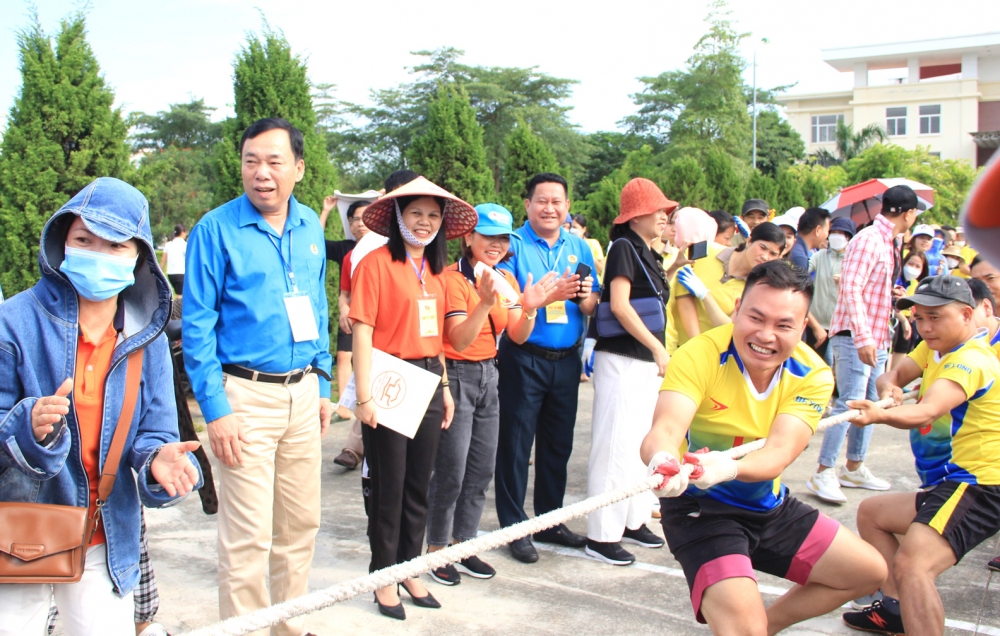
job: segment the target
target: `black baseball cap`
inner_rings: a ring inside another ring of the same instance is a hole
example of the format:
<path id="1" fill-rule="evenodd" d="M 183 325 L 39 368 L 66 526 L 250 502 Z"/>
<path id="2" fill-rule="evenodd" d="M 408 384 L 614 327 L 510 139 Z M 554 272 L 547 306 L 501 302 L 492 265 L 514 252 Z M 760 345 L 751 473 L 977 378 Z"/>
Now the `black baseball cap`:
<path id="1" fill-rule="evenodd" d="M 918 285 L 913 295 L 904 297 L 896 301 L 896 309 L 904 310 L 916 305 L 928 307 L 938 307 L 954 302 L 960 302 L 974 308 L 976 304 L 971 290 L 966 280 L 951 275 L 944 275 L 926 278 Z"/>
<path id="2" fill-rule="evenodd" d="M 918 199 L 915 193 L 909 186 L 903 185 L 898 185 L 890 188 L 885 191 L 882 196 L 882 211 L 894 214 L 902 213 L 919 207 Z"/>
<path id="3" fill-rule="evenodd" d="M 749 199 L 742 205 L 741 217 L 752 211 L 761 211 L 767 216 L 770 212 L 768 204 L 763 199 Z"/>

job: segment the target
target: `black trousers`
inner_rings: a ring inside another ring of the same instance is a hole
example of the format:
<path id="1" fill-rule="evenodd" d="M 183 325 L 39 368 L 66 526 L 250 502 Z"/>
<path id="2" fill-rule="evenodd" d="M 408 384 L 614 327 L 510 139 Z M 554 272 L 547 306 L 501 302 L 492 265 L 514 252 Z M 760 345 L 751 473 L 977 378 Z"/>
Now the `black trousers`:
<path id="1" fill-rule="evenodd" d="M 572 450 L 582 364 L 578 349 L 559 361 L 550 361 L 525 351 L 504 338 L 500 344 L 498 393 L 500 402 L 499 433 L 495 479 L 496 508 L 501 526 L 506 527 L 527 519 L 524 507 L 527 485 L 529 461 L 533 442 L 535 446 L 534 514 L 539 515 L 562 507 L 567 480 L 567 466 Z"/>
<path id="2" fill-rule="evenodd" d="M 372 556 L 369 568 L 370 572 L 410 560 L 421 555 L 425 536 L 429 486 L 444 417 L 443 388 L 439 385 L 430 403 L 417 432 L 412 440 L 384 426 L 377 427 L 361 426 L 365 455 L 369 467 L 370 487 L 368 532 Z M 407 361 L 440 375 L 444 372 L 441 363 L 435 358 Z"/>

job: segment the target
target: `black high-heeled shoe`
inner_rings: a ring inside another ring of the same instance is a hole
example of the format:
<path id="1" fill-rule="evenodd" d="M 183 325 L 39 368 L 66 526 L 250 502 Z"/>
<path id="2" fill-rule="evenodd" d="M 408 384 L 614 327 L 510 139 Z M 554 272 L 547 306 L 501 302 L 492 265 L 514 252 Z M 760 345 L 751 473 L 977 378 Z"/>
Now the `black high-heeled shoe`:
<path id="1" fill-rule="evenodd" d="M 398 595 L 400 586 L 407 592 L 416 606 L 426 608 L 437 609 L 442 607 L 440 603 L 434 598 L 429 591 L 425 596 L 419 597 L 415 596 L 404 584 L 397 584 L 397 593 Z"/>
<path id="2" fill-rule="evenodd" d="M 374 595 L 374 601 L 378 606 L 379 612 L 384 616 L 398 620 L 406 620 L 405 610 L 401 602 L 393 606 L 384 605 L 378 600 L 377 595 Z"/>

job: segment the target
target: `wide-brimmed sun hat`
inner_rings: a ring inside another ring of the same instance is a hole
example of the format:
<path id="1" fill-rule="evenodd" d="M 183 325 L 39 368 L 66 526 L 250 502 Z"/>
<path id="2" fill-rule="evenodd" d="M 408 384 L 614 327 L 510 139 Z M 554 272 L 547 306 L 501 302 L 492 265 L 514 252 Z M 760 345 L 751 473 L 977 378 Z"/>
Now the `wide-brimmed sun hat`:
<path id="1" fill-rule="evenodd" d="M 446 200 L 443 212 L 443 228 L 447 239 L 453 239 L 464 235 L 475 228 L 479 218 L 477 212 L 471 205 L 421 176 L 414 180 L 387 194 L 367 207 L 363 215 L 363 222 L 371 231 L 384 236 L 388 236 L 390 224 L 395 222 L 396 199 L 403 197 L 438 197 Z"/>
<path id="2" fill-rule="evenodd" d="M 645 178 L 634 178 L 625 185 L 621 193 L 620 202 L 620 214 L 613 220 L 613 224 L 623 224 L 634 218 L 650 214 L 663 209 L 669 214 L 680 206 L 677 202 L 669 200 L 655 183 Z"/>

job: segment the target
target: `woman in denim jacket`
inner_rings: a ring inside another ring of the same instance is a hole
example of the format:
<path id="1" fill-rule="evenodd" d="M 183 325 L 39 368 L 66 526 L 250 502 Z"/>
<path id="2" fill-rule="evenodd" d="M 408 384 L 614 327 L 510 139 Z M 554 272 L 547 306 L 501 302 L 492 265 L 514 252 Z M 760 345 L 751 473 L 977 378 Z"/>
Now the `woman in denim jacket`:
<path id="1" fill-rule="evenodd" d="M 0 584 L 0 634 L 44 634 L 53 595 L 68 634 L 134 635 L 132 591 L 139 579 L 140 506 L 161 507 L 175 503 L 201 485 L 201 473 L 192 454 L 198 442 L 179 443 L 168 343 L 162 332 L 171 311 L 168 282 L 156 264 L 149 224 L 147 202 L 139 191 L 117 179 L 99 178 L 77 194 L 48 221 L 43 229 L 39 259 L 42 277 L 35 286 L 0 305 L 0 500 L 94 507 L 97 476 L 105 461 L 124 400 L 127 355 L 145 347 L 139 395 L 114 487 L 102 511 L 99 529 L 88 549 L 84 575 L 78 583 L 53 585 L 29 584 Z"/>

